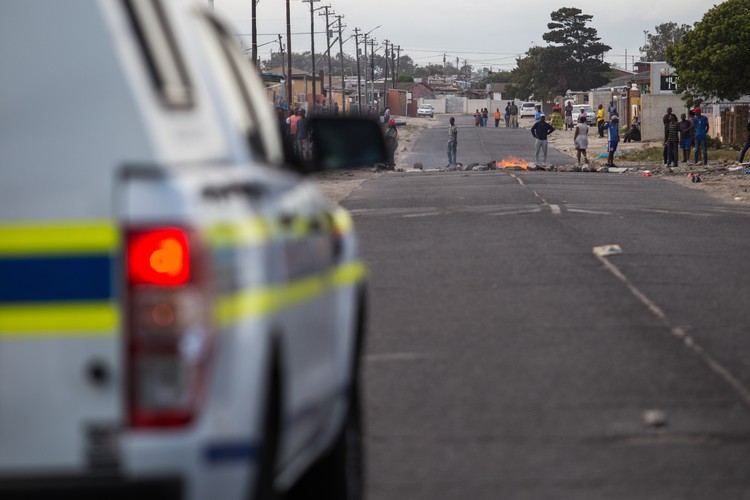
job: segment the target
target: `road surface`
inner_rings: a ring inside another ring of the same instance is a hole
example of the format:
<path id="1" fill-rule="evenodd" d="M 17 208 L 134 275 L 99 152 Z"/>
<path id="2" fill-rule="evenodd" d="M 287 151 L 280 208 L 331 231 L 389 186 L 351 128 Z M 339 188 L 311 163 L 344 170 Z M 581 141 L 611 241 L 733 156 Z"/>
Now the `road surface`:
<path id="1" fill-rule="evenodd" d="M 367 182 L 343 204 L 353 212 L 370 273 L 370 324 L 365 367 L 369 500 L 566 498 L 587 499 L 746 498 L 750 492 L 747 462 L 750 454 L 750 309 L 746 298 L 750 292 L 748 228 L 750 209 L 720 204 L 702 194 L 659 179 L 611 174 L 489 171 L 386 175 Z M 533 139 L 527 130 L 482 129 L 460 128 L 459 161 L 480 163 L 513 155 L 529 158 Z M 413 146 L 412 159 L 442 167 L 439 154 L 430 153 L 445 144 L 442 126 L 426 132 Z M 596 257 L 593 247 L 619 245 L 621 254 Z"/>

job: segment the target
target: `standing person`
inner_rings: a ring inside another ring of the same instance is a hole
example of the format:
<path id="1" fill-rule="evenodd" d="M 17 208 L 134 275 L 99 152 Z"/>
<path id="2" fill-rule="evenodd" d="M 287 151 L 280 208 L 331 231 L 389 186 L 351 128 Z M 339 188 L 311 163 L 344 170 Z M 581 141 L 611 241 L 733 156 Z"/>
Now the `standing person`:
<path id="1" fill-rule="evenodd" d="M 482 127 L 486 127 L 487 126 L 488 116 L 489 115 L 488 110 L 487 108 L 483 108 L 482 113 Z"/>
<path id="2" fill-rule="evenodd" d="M 740 155 L 739 162 L 739 163 L 743 163 L 744 158 L 745 154 L 750 147 L 750 121 L 748 121 L 747 128 L 747 138 Z"/>
<path id="3" fill-rule="evenodd" d="M 335 102 L 334 105 L 334 116 L 338 116 L 339 114 L 339 106 L 338 102 Z"/>
<path id="4" fill-rule="evenodd" d="M 287 126 L 288 138 L 289 143 L 291 147 L 295 153 L 299 154 L 297 147 L 297 125 L 299 118 L 298 112 L 295 110 L 290 110 L 290 114 L 286 121 Z"/>
<path id="5" fill-rule="evenodd" d="M 571 101 L 568 101 L 564 109 L 565 129 L 568 130 L 572 129 L 574 126 L 572 118 L 573 107 Z"/>
<path id="6" fill-rule="evenodd" d="M 452 116 L 449 120 L 448 137 L 447 147 L 449 166 L 453 165 L 457 162 L 456 158 L 457 152 L 457 138 L 458 130 L 455 124 L 455 120 Z"/>
<path id="7" fill-rule="evenodd" d="M 388 167 L 395 167 L 395 153 L 397 149 L 398 145 L 398 132 L 396 126 L 395 119 L 390 118 L 388 123 L 388 127 L 385 134 L 385 140 L 386 144 Z"/>
<path id="8" fill-rule="evenodd" d="M 514 100 L 511 104 L 510 111 L 510 123 L 512 128 L 517 129 L 518 127 L 518 116 L 519 110 L 517 105 Z"/>
<path id="9" fill-rule="evenodd" d="M 691 146 L 694 147 L 696 142 L 695 139 L 695 115 L 693 110 L 688 110 L 688 119 L 693 125 L 691 132 Z M 702 152 L 699 150 L 697 150 L 698 154 L 698 160 L 702 162 Z"/>
<path id="10" fill-rule="evenodd" d="M 608 130 L 608 160 L 607 167 L 617 167 L 614 163 L 614 157 L 619 141 L 619 119 L 617 115 L 612 117 L 610 123 L 602 125 L 602 130 Z"/>
<path id="11" fill-rule="evenodd" d="M 686 118 L 686 113 L 681 113 L 681 121 L 679 122 L 680 136 L 680 144 L 683 154 L 683 163 L 687 163 L 689 159 L 692 139 L 692 134 L 694 126 L 692 122 Z"/>
<path id="12" fill-rule="evenodd" d="M 677 121 L 677 117 L 674 114 L 670 116 L 670 120 L 668 126 L 667 140 L 668 154 L 668 158 L 667 167 L 677 167 L 679 158 L 678 154 L 679 136 L 680 127 Z"/>
<path id="13" fill-rule="evenodd" d="M 505 108 L 504 115 L 506 128 L 510 128 L 510 116 L 511 102 L 509 101 L 506 106 Z"/>
<path id="14" fill-rule="evenodd" d="M 546 121 L 545 115 L 541 113 L 538 120 L 531 128 L 531 133 L 536 140 L 535 143 L 535 163 L 538 165 L 546 165 L 547 161 L 548 143 L 547 141 L 548 135 L 556 130 L 548 123 Z M 539 160 L 540 152 L 543 152 L 543 164 Z"/>
<path id="15" fill-rule="evenodd" d="M 668 166 L 668 153 L 669 151 L 668 146 L 668 142 L 669 124 L 673 115 L 672 108 L 668 106 L 666 113 L 663 117 L 664 133 L 664 145 L 663 154 L 664 166 Z"/>
<path id="16" fill-rule="evenodd" d="M 585 117 L 579 117 L 579 123 L 575 126 L 574 135 L 574 140 L 577 156 L 578 165 L 581 166 L 581 154 L 584 158 L 584 166 L 588 165 L 587 153 L 588 141 L 588 134 L 589 128 Z"/>
<path id="17" fill-rule="evenodd" d="M 383 119 L 383 123 L 387 125 L 388 124 L 391 116 L 390 111 L 390 107 L 386 106 L 384 110 Z"/>
<path id="18" fill-rule="evenodd" d="M 555 129 L 559 130 L 563 128 L 562 110 L 558 102 L 555 102 L 553 106 L 550 121 L 550 125 L 554 127 Z"/>
<path id="19" fill-rule="evenodd" d="M 481 123 L 481 114 L 479 110 L 480 109 L 476 109 L 474 115 L 474 123 L 475 127 L 479 127 Z"/>
<path id="20" fill-rule="evenodd" d="M 535 123 L 540 121 L 540 118 L 543 114 L 540 105 L 536 105 L 535 108 L 536 108 L 535 117 Z"/>
<path id="21" fill-rule="evenodd" d="M 579 119 L 582 117 L 587 120 L 588 118 L 588 116 L 584 107 L 581 107 L 580 110 L 579 115 Z"/>
<path id="22" fill-rule="evenodd" d="M 596 118 L 597 126 L 599 137 L 604 137 L 604 127 L 605 123 L 604 118 L 604 112 L 603 105 L 599 104 L 597 109 Z"/>
<path id="23" fill-rule="evenodd" d="M 609 119 L 611 120 L 614 115 L 618 114 L 617 112 L 617 108 L 613 101 L 610 101 L 608 108 Z"/>
<path id="24" fill-rule="evenodd" d="M 298 119 L 296 123 L 297 132 L 296 133 L 296 140 L 298 155 L 303 160 L 310 160 L 312 156 L 310 148 L 311 144 L 310 139 L 310 130 L 309 123 L 306 117 L 306 111 L 303 109 L 299 111 Z"/>
<path id="25" fill-rule="evenodd" d="M 702 115 L 702 111 L 700 107 L 697 107 L 693 110 L 695 115 L 694 123 L 695 125 L 695 154 L 694 163 L 698 164 L 699 151 L 702 152 L 703 158 L 703 165 L 706 165 L 708 160 L 707 153 L 707 137 L 709 129 L 709 123 L 708 118 Z"/>
<path id="26" fill-rule="evenodd" d="M 495 128 L 497 128 L 502 117 L 501 112 L 500 114 L 499 108 L 496 108 L 496 110 L 494 114 L 495 126 Z"/>

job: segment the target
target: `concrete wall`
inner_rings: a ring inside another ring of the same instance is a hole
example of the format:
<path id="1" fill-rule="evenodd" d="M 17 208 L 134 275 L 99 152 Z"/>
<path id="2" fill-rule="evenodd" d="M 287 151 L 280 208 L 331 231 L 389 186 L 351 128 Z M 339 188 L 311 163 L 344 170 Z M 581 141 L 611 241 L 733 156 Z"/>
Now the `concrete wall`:
<path id="1" fill-rule="evenodd" d="M 435 113 L 445 113 L 445 103 L 446 105 L 445 99 L 419 99 L 417 104 L 431 104 L 433 107 Z"/>
<path id="2" fill-rule="evenodd" d="M 668 107 L 672 108 L 674 114 L 679 118 L 682 113 L 687 113 L 687 109 L 679 95 L 671 94 L 654 95 L 652 94 L 643 94 L 641 100 L 641 128 L 642 140 L 663 140 L 664 136 L 664 132 L 663 117 Z"/>
<path id="3" fill-rule="evenodd" d="M 452 97 L 453 102 L 458 101 L 461 103 L 459 112 L 465 114 L 473 114 L 476 109 L 482 110 L 484 107 L 489 110 L 490 115 L 494 114 L 495 109 L 499 109 L 503 114 L 507 101 L 484 99 L 470 99 L 463 97 Z M 446 100 L 444 95 L 437 99 L 419 99 L 418 103 L 432 104 L 435 113 L 446 113 Z M 516 103 L 520 106 L 519 101 Z"/>

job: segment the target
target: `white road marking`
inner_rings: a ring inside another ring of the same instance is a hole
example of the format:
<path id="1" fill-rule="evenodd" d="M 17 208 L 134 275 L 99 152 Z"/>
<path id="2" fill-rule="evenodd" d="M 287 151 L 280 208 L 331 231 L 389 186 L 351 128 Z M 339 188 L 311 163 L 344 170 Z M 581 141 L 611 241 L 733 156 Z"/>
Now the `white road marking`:
<path id="1" fill-rule="evenodd" d="M 400 216 L 403 218 L 415 218 L 420 217 L 437 216 L 441 215 L 441 212 L 429 212 L 428 213 L 412 214 L 408 214 Z"/>
<path id="2" fill-rule="evenodd" d="M 605 215 L 611 215 L 611 212 L 599 211 L 592 210 L 578 209 L 567 208 L 566 210 L 567 212 L 580 213 L 588 214 Z"/>
<path id="3" fill-rule="evenodd" d="M 516 215 L 534 213 L 538 213 L 542 211 L 538 206 L 537 208 L 522 210 L 516 210 L 512 211 L 500 212 L 489 213 L 486 215 L 493 216 Z"/>
<path id="4" fill-rule="evenodd" d="M 686 347 L 694 352 L 703 362 L 732 388 L 746 406 L 750 407 L 750 391 L 725 367 L 718 362 L 679 326 L 673 326 L 665 312 L 647 296 L 636 287 L 610 260 L 605 257 L 596 255 L 596 258 L 604 265 L 607 270 L 621 281 L 635 297 L 649 309 L 669 330 L 670 334 L 681 340 Z"/>
<path id="5" fill-rule="evenodd" d="M 549 206 L 551 211 L 553 215 L 561 215 L 562 213 L 560 206 L 556 204 L 550 204 Z"/>

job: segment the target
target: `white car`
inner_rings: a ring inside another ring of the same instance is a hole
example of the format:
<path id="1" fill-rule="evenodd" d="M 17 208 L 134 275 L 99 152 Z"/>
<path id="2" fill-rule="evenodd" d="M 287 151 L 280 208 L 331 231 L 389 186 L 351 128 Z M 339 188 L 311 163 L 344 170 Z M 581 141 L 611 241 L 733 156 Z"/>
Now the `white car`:
<path id="1" fill-rule="evenodd" d="M 534 117 L 536 113 L 536 104 L 532 102 L 524 102 L 519 109 L 519 116 L 524 117 L 529 116 Z"/>
<path id="2" fill-rule="evenodd" d="M 428 116 L 432 118 L 434 115 L 434 109 L 432 105 L 430 104 L 422 104 L 418 107 L 417 112 L 417 116 Z"/>
<path id="3" fill-rule="evenodd" d="M 51 0 L 7 0 L 0 15 L 0 158 L 0 498 L 73 498 L 258 499 L 288 492 L 302 479 L 311 498 L 359 499 L 362 491 L 359 360 L 364 335 L 365 273 L 348 213 L 327 201 L 303 172 L 384 161 L 386 155 L 379 125 L 367 120 L 313 119 L 314 162 L 295 165 L 287 159 L 276 119 L 261 82 L 231 34 L 211 13 L 183 0 L 141 0 L 66 2 Z M 39 32 L 66 57 L 50 57 L 49 44 L 40 43 Z"/>
<path id="4" fill-rule="evenodd" d="M 582 111 L 585 113 L 586 119 L 587 124 L 591 125 L 596 123 L 596 113 L 591 105 L 582 105 L 578 104 L 573 106 L 572 115 L 571 113 L 573 123 L 574 125 L 578 123 L 579 117 Z"/>

